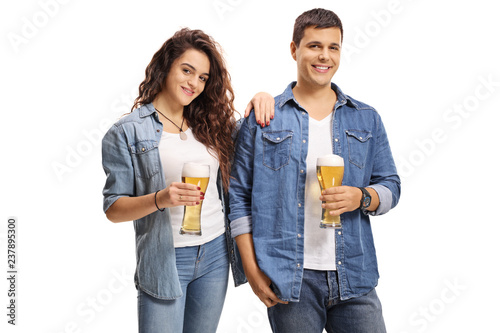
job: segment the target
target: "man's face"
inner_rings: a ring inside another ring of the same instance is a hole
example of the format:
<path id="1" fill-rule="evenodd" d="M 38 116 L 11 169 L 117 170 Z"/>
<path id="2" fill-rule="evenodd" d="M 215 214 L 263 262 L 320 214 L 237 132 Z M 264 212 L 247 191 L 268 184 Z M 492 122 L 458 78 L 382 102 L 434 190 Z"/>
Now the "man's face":
<path id="1" fill-rule="evenodd" d="M 293 41 L 291 44 L 291 50 L 292 56 L 297 62 L 297 76 L 298 84 L 314 89 L 322 88 L 326 86 L 330 87 L 331 80 L 338 68 L 340 60 L 341 38 L 341 34 L 340 29 L 335 27 L 316 29 L 312 26 L 305 29 L 304 35 L 298 48 Z"/>

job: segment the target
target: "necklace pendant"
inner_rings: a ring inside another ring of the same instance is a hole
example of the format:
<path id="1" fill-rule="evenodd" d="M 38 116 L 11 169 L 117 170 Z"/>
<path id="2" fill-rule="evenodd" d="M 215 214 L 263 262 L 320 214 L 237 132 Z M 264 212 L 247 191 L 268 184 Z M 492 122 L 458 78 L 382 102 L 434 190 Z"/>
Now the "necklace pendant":
<path id="1" fill-rule="evenodd" d="M 181 140 L 183 140 L 183 141 L 187 140 L 187 136 L 185 132 L 181 131 L 179 134 Z"/>

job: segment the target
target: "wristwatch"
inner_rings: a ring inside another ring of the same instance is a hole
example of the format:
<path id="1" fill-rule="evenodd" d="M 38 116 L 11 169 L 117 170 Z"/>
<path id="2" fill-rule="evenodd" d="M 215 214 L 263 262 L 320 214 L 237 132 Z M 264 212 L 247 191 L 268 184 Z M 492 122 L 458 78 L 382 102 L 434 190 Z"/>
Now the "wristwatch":
<path id="1" fill-rule="evenodd" d="M 359 207 L 363 213 L 365 213 L 367 212 L 367 208 L 370 206 L 371 202 L 371 196 L 368 191 L 365 188 L 361 187 L 357 187 L 362 191 L 362 197 L 360 201 L 360 207 Z"/>

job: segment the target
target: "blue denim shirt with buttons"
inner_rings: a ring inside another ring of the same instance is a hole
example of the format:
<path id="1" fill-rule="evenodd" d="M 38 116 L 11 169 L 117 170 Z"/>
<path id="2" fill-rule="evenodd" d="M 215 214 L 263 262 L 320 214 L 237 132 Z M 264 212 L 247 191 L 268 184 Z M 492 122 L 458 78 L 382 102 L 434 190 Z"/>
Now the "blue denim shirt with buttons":
<path id="1" fill-rule="evenodd" d="M 104 213 L 117 200 L 121 197 L 134 197 L 153 193 L 166 187 L 165 175 L 161 164 L 158 147 L 161 137 L 163 127 L 152 104 L 147 104 L 135 110 L 130 114 L 120 120 L 111 127 L 102 140 L 102 162 L 106 177 L 106 181 L 103 191 L 104 198 L 103 205 Z M 162 211 L 157 211 L 134 221 L 136 240 L 136 253 L 137 265 L 135 275 L 135 283 L 138 288 L 150 295 L 161 299 L 174 299 L 182 296 L 176 265 L 172 230 L 169 209 Z M 230 235 L 229 225 L 226 218 L 226 235 L 233 276 L 236 286 L 245 282 L 245 277 L 237 255 L 234 250 L 234 242 Z M 219 192 L 223 205 L 222 209 L 227 213 L 228 196 L 223 194 L 220 172 L 217 181 Z"/>
<path id="2" fill-rule="evenodd" d="M 306 110 L 299 105 L 291 92 L 296 82 L 292 82 L 283 93 L 275 98 L 275 116 L 269 127 L 262 128 L 256 122 L 254 117 L 248 117 L 243 121 L 239 132 L 230 188 L 230 218 L 233 237 L 246 233 L 252 233 L 257 262 L 260 268 L 271 280 L 278 297 L 285 301 L 298 301 L 303 274 L 304 234 L 304 209 L 306 174 L 306 160 L 308 149 L 309 116 Z M 380 198 L 380 204 L 377 210 L 369 215 L 382 215 L 398 203 L 400 195 L 400 182 L 382 121 L 375 109 L 344 94 L 333 82 L 332 89 L 337 93 L 337 101 L 334 107 L 332 130 L 333 153 L 342 156 L 345 164 L 343 185 L 358 187 L 371 187 L 376 190 Z M 357 209 L 341 215 L 342 227 L 336 234 L 336 264 L 339 280 L 340 297 L 344 300 L 366 294 L 377 285 L 379 275 L 369 216 Z"/>

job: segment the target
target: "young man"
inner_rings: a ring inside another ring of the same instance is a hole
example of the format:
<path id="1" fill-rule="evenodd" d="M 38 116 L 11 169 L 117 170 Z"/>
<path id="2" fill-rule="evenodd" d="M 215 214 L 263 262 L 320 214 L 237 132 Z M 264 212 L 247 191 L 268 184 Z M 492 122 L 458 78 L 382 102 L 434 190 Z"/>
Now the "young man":
<path id="1" fill-rule="evenodd" d="M 269 321 L 274 332 L 322 332 L 324 328 L 329 332 L 385 332 L 381 306 L 375 290 L 379 276 L 369 216 L 386 213 L 399 202 L 400 184 L 384 127 L 375 109 L 344 94 L 331 80 L 339 65 L 343 31 L 340 19 L 330 10 L 314 9 L 301 14 L 295 22 L 291 53 L 297 64 L 297 81 L 290 84 L 283 93 L 275 98 L 275 114 L 270 126 L 263 128 L 251 117 L 245 119 L 239 132 L 230 188 L 230 215 L 232 234 L 237 243 L 246 276 L 254 292 L 268 308 Z M 329 188 L 321 193 L 316 176 L 316 158 L 333 153 L 343 157 L 345 166 L 342 186 Z M 320 229 L 322 201 L 333 202 L 322 205 L 333 215 L 341 215 L 342 229 Z"/>

